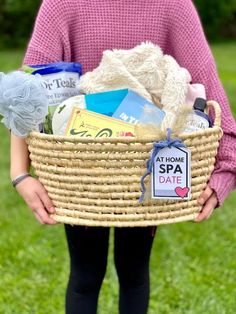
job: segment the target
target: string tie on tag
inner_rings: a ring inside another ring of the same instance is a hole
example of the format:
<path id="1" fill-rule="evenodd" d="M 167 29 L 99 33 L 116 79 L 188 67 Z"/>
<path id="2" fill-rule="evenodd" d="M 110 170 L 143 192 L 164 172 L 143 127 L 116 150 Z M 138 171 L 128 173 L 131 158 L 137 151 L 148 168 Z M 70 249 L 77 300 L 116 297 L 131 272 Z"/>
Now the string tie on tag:
<path id="1" fill-rule="evenodd" d="M 176 138 L 172 139 L 171 136 L 172 130 L 169 128 L 167 128 L 167 136 L 166 140 L 162 141 L 158 141 L 153 143 L 153 148 L 151 152 L 151 155 L 149 159 L 146 164 L 147 169 L 144 175 L 142 176 L 141 181 L 141 191 L 142 193 L 139 199 L 140 204 L 142 202 L 143 202 L 146 190 L 145 184 L 144 181 L 147 176 L 152 173 L 153 163 L 154 165 L 156 155 L 158 154 L 161 149 L 168 147 L 177 147 L 175 148 L 182 147 L 186 147 L 186 146 L 180 139 Z"/>

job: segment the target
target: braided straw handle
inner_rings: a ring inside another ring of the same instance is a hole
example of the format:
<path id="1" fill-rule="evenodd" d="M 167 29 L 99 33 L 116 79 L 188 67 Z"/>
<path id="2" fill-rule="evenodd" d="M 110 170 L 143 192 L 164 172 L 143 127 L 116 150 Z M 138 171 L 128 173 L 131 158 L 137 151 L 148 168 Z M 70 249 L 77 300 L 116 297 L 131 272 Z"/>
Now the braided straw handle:
<path id="1" fill-rule="evenodd" d="M 221 110 L 220 106 L 216 101 L 210 100 L 211 101 L 207 101 L 207 112 L 209 112 L 209 110 L 212 106 L 213 108 L 215 113 L 214 126 L 219 127 L 221 126 Z"/>

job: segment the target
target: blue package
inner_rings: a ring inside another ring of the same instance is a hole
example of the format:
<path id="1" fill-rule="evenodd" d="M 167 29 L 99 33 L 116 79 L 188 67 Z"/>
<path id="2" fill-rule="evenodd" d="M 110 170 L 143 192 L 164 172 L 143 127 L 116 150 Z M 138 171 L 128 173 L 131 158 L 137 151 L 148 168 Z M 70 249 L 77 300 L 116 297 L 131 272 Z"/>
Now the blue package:
<path id="1" fill-rule="evenodd" d="M 124 121 L 130 123 L 137 124 L 140 120 L 141 117 L 144 112 L 144 107 L 147 107 L 151 109 L 155 114 L 156 121 L 155 121 L 157 125 L 160 125 L 165 115 L 165 112 L 152 103 L 147 100 L 131 90 L 127 90 L 127 93 L 123 100 L 120 104 L 117 109 L 112 116 L 112 117 L 123 120 Z"/>
<path id="2" fill-rule="evenodd" d="M 97 93 L 92 94 L 88 94 L 83 97 L 85 97 L 86 109 L 92 111 L 109 116 L 112 116 L 117 109 L 120 104 L 128 93 L 128 89 L 123 89 L 121 90 L 115 90 Z"/>
<path id="3" fill-rule="evenodd" d="M 47 64 L 33 65 L 25 65 L 21 68 L 26 72 L 35 75 L 41 75 L 43 79 L 43 87 L 45 88 L 46 94 L 48 101 L 48 114 L 45 120 L 44 125 L 44 133 L 52 133 L 52 127 L 51 123 L 52 117 L 55 111 L 57 106 L 59 105 L 65 100 L 71 97 L 81 94 L 79 86 L 79 81 L 82 74 L 82 67 L 80 63 L 76 62 L 65 62 L 61 61 Z"/>

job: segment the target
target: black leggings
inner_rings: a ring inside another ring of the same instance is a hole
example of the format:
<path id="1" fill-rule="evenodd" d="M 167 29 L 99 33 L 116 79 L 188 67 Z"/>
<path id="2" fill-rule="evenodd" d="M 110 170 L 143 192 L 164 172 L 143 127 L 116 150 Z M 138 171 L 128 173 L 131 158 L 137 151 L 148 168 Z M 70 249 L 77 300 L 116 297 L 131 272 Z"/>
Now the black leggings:
<path id="1" fill-rule="evenodd" d="M 108 249 L 109 237 L 109 228 L 97 227 L 84 227 L 65 225 L 65 229 L 69 248 L 71 264 L 70 274 L 66 296 L 66 314 L 93 314 L 97 313 L 97 305 L 99 292 L 106 270 Z M 154 236 L 153 228 L 149 227 L 144 228 L 115 228 L 115 239 L 114 252 L 115 264 L 119 280 L 120 287 L 119 310 L 120 314 L 147 314 L 149 295 L 149 261 L 152 244 Z"/>

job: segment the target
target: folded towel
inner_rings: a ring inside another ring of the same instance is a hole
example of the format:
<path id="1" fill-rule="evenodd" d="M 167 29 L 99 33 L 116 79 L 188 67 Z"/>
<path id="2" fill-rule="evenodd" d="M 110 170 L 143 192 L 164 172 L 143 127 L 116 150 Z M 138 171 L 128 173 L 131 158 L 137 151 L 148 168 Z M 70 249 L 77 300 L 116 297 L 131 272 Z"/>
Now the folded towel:
<path id="1" fill-rule="evenodd" d="M 175 112 L 179 111 L 179 106 L 184 104 L 188 88 L 188 84 L 191 80 L 191 74 L 184 68 L 180 67 L 173 57 L 168 55 L 164 55 L 160 47 L 150 42 L 145 42 L 129 50 L 107 50 L 103 52 L 102 60 L 96 69 L 81 76 L 80 85 L 81 91 L 86 94 L 110 90 L 128 88 L 133 90 L 142 96 L 158 105 L 162 105 L 164 110 L 165 109 Z"/>

